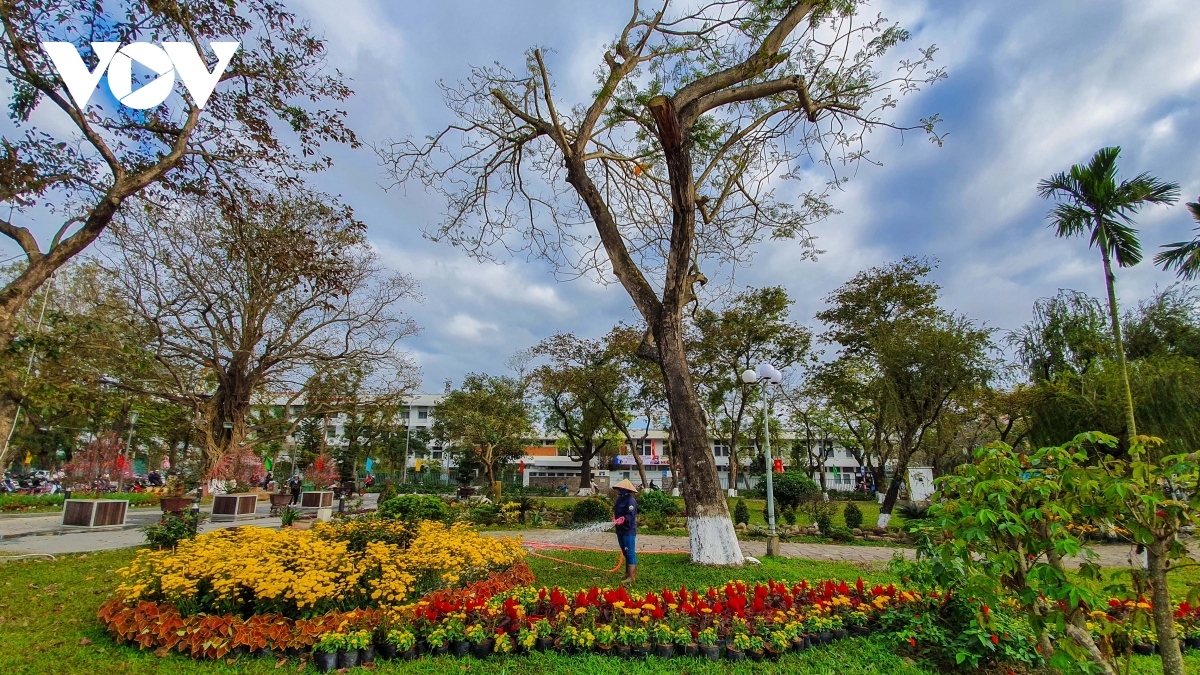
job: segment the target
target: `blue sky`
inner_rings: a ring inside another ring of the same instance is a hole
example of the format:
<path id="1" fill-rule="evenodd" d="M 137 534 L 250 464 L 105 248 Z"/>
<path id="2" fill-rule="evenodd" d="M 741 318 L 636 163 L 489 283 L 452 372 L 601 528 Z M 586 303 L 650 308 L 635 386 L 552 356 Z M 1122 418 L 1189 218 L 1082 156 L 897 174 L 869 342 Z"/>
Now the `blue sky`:
<path id="1" fill-rule="evenodd" d="M 944 286 L 944 304 L 997 328 L 1015 328 L 1026 320 L 1034 300 L 1068 287 L 1100 295 L 1104 286 L 1097 253 L 1082 240 L 1056 240 L 1043 221 L 1049 206 L 1034 193 L 1037 180 L 1083 160 L 1102 145 L 1122 145 L 1124 173 L 1146 171 L 1180 183 L 1189 201 L 1200 195 L 1200 43 L 1200 14 L 1188 0 L 946 2 L 895 0 L 869 6 L 913 31 L 908 48 L 936 43 L 949 78 L 904 101 L 898 115 L 911 121 L 937 111 L 945 120 L 946 144 L 939 149 L 918 135 L 875 134 L 871 156 L 883 166 L 864 165 L 834 201 L 842 213 L 813 228 L 825 253 L 815 262 L 796 263 L 796 245 L 779 241 L 762 246 L 753 265 L 736 273 L 740 284 L 785 286 L 795 300 L 794 316 L 809 323 L 828 292 L 861 269 L 910 254 L 935 256 L 942 261 L 935 278 Z M 354 128 L 367 140 L 431 133 L 450 120 L 434 83 L 464 77 L 469 64 L 503 63 L 520 67 L 524 50 L 537 44 L 554 50 L 550 63 L 563 96 L 586 95 L 603 45 L 621 25 L 627 7 L 621 2 L 474 2 L 450 0 L 434 3 L 305 0 L 293 6 L 330 40 L 332 62 L 353 78 L 357 94 L 350 108 Z M 372 239 L 388 263 L 420 278 L 427 300 L 411 310 L 425 330 L 409 344 L 424 369 L 426 390 L 438 391 L 444 378 L 458 381 L 466 370 L 502 371 L 505 356 L 559 330 L 594 336 L 635 315 L 622 289 L 580 281 L 556 284 L 543 264 L 516 258 L 499 265 L 474 263 L 451 248 L 421 240 L 420 228 L 437 220 L 441 202 L 417 189 L 384 193 L 371 151 L 340 152 L 336 167 L 318 182 L 344 195 L 369 225 Z M 1191 221 L 1182 207 L 1149 210 L 1139 219 L 1147 252 L 1166 242 L 1190 238 Z M 1123 302 L 1132 302 L 1173 281 L 1171 276 L 1147 264 L 1119 273 L 1118 288 Z"/>
<path id="2" fill-rule="evenodd" d="M 1056 240 L 1044 224 L 1048 205 L 1034 193 L 1037 180 L 1087 159 L 1099 146 L 1121 145 L 1124 175 L 1145 171 L 1181 183 L 1187 201 L 1200 196 L 1200 15 L 1193 0 L 1025 0 L 949 2 L 890 0 L 867 6 L 911 30 L 914 38 L 902 51 L 937 43 L 937 64 L 947 68 L 949 78 L 902 102 L 897 118 L 910 121 L 938 112 L 949 135 L 940 149 L 917 134 L 876 133 L 870 156 L 883 166 L 864 165 L 833 201 L 842 213 L 812 228 L 824 253 L 817 261 L 796 262 L 798 247 L 789 242 L 763 244 L 752 266 L 736 272 L 740 284 L 785 286 L 795 300 L 794 317 L 810 323 L 827 293 L 861 269 L 912 254 L 940 258 L 936 278 L 944 288 L 944 304 L 999 329 L 1015 328 L 1027 319 L 1033 301 L 1067 287 L 1099 295 L 1104 289 L 1098 254 L 1082 240 Z M 629 7 L 620 1 L 538 0 L 408 2 L 399 0 L 290 0 L 291 7 L 329 40 L 330 64 L 348 74 L 357 93 L 348 106 L 352 128 L 367 142 L 432 133 L 450 121 L 435 82 L 464 78 L 470 64 L 502 63 L 519 68 L 529 46 L 546 46 L 562 99 L 578 100 L 591 91 L 603 46 L 623 24 Z M 407 345 L 423 368 L 425 391 L 440 391 L 445 378 L 459 382 L 468 371 L 502 372 L 505 357 L 558 330 L 598 337 L 617 321 L 636 318 L 623 289 L 584 281 L 556 283 L 543 263 L 510 258 L 501 265 L 473 262 L 452 248 L 422 240 L 421 228 L 437 221 L 441 201 L 416 187 L 388 192 L 372 150 L 336 149 L 334 168 L 314 180 L 322 189 L 341 194 L 368 225 L 371 239 L 386 263 L 421 280 L 425 301 L 408 308 L 424 330 Z M 1182 206 L 1148 210 L 1139 219 L 1148 259 L 1161 243 L 1191 238 L 1192 222 Z M 1173 277 L 1146 263 L 1117 275 L 1122 302 L 1131 303 L 1172 282 Z"/>

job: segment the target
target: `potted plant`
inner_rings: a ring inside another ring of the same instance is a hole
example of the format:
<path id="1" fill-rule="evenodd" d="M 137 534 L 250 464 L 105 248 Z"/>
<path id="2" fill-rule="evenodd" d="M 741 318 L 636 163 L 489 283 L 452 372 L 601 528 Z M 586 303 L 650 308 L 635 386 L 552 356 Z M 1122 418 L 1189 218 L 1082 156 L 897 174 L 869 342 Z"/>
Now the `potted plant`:
<path id="1" fill-rule="evenodd" d="M 185 487 L 183 482 L 178 475 L 169 476 L 164 486 L 164 493 L 160 500 L 160 506 L 163 513 L 173 513 L 179 515 L 191 507 L 192 499 L 184 496 Z"/>
<path id="2" fill-rule="evenodd" d="M 599 624 L 594 631 L 595 641 L 595 646 L 598 653 L 606 656 L 611 654 L 616 637 L 616 632 L 611 624 Z"/>
<path id="3" fill-rule="evenodd" d="M 446 634 L 446 639 L 451 654 L 456 657 L 461 658 L 465 657 L 471 652 L 471 644 L 467 639 L 463 616 L 459 615 L 450 615 L 443 623 L 443 629 Z"/>
<path id="4" fill-rule="evenodd" d="M 402 658 L 416 658 L 416 635 L 411 631 L 405 631 L 401 628 L 393 628 L 388 632 L 388 636 L 384 641 L 384 645 L 388 646 L 393 656 L 399 656 Z"/>
<path id="5" fill-rule="evenodd" d="M 737 633 L 733 635 L 732 641 L 726 646 L 726 656 L 729 661 L 734 662 L 745 661 L 747 651 L 751 648 L 750 636 L 745 633 Z"/>
<path id="6" fill-rule="evenodd" d="M 649 632 L 647 628 L 643 627 L 631 627 L 631 635 L 630 648 L 632 657 L 644 657 L 648 655 L 651 648 L 649 642 Z"/>
<path id="7" fill-rule="evenodd" d="M 464 632 L 466 638 L 470 646 L 470 654 L 476 658 L 482 659 L 486 658 L 493 652 L 494 644 L 494 638 L 490 637 L 488 630 L 483 624 L 475 623 L 466 628 Z"/>
<path id="8" fill-rule="evenodd" d="M 1147 656 L 1155 654 L 1157 650 L 1156 637 L 1153 631 L 1142 629 L 1136 629 L 1131 632 L 1130 638 L 1133 642 L 1133 651 L 1137 654 Z"/>
<path id="9" fill-rule="evenodd" d="M 791 648 L 792 642 L 787 630 L 776 630 L 771 632 L 765 644 L 765 653 L 768 658 L 776 659 Z"/>
<path id="10" fill-rule="evenodd" d="M 691 629 L 686 626 L 680 626 L 674 630 L 674 638 L 676 649 L 676 653 L 681 653 L 685 656 L 692 657 L 698 656 L 699 652 L 699 645 L 693 638 Z"/>
<path id="11" fill-rule="evenodd" d="M 847 634 L 847 631 L 844 626 L 843 620 L 841 616 L 832 616 L 827 619 L 829 622 L 833 640 L 840 640 L 845 638 Z"/>
<path id="12" fill-rule="evenodd" d="M 514 648 L 513 640 L 509 634 L 503 631 L 498 631 L 493 641 L 493 652 L 497 654 L 507 654 L 512 652 Z"/>
<path id="13" fill-rule="evenodd" d="M 720 659 L 721 653 L 721 649 L 717 642 L 717 633 L 714 627 L 710 626 L 698 632 L 696 638 L 699 645 L 699 649 L 703 656 L 711 661 L 716 661 Z"/>
<path id="14" fill-rule="evenodd" d="M 449 641 L 447 633 L 444 628 L 439 627 L 429 632 L 426 637 L 426 641 L 430 649 L 430 653 L 436 656 L 442 656 L 448 654 L 448 649 Z"/>
<path id="15" fill-rule="evenodd" d="M 653 626 L 652 635 L 655 644 L 654 649 L 655 655 L 661 658 L 671 658 L 674 654 L 674 643 L 675 637 L 674 632 L 669 624 L 664 621 L 660 621 Z"/>
<path id="16" fill-rule="evenodd" d="M 537 648 L 537 633 L 530 627 L 523 627 L 519 630 L 516 642 L 519 648 L 526 652 L 534 652 Z"/>
<path id="17" fill-rule="evenodd" d="M 753 661 L 761 661 L 764 657 L 764 651 L 765 645 L 764 641 L 760 635 L 750 635 L 749 638 L 750 642 L 750 646 L 746 653 Z"/>
<path id="18" fill-rule="evenodd" d="M 284 506 L 279 511 L 279 516 L 281 520 L 281 527 L 286 528 L 291 528 L 297 519 L 301 514 L 300 510 L 291 506 Z"/>
<path id="19" fill-rule="evenodd" d="M 375 655 L 375 651 L 371 633 L 365 630 L 359 630 L 347 634 L 346 640 L 347 644 L 347 652 L 353 650 L 357 652 L 358 664 L 363 665 L 374 662 Z"/>
<path id="20" fill-rule="evenodd" d="M 536 636 L 536 649 L 543 652 L 552 648 L 554 643 L 553 632 L 553 627 L 547 619 L 542 618 L 532 624 L 532 628 Z"/>
<path id="21" fill-rule="evenodd" d="M 614 651 L 618 657 L 627 658 L 631 658 L 631 645 L 634 638 L 632 629 L 628 626 L 620 626 L 617 632 L 617 639 Z"/>
<path id="22" fill-rule="evenodd" d="M 357 646 L 351 646 L 349 634 L 341 634 L 342 641 L 340 650 L 338 651 L 337 660 L 338 669 L 349 668 L 357 667 L 359 660 L 359 651 Z"/>
<path id="23" fill-rule="evenodd" d="M 857 610 L 847 614 L 843 618 L 843 623 L 848 629 L 851 634 L 857 637 L 864 637 L 869 635 L 871 631 L 868 627 L 868 617 L 861 611 Z"/>
<path id="24" fill-rule="evenodd" d="M 344 636 L 338 633 L 329 632 L 322 635 L 314 645 L 313 650 L 314 664 L 319 672 L 330 672 L 338 668 L 338 653 L 344 649 Z"/>

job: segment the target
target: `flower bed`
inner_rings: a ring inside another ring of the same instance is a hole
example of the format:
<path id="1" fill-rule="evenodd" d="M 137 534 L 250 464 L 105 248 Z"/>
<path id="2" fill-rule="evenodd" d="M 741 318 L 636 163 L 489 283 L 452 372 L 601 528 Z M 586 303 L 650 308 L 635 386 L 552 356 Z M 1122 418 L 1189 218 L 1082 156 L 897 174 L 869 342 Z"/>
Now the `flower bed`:
<path id="1" fill-rule="evenodd" d="M 481 536 L 466 525 L 447 526 L 427 521 L 413 527 L 385 520 L 363 519 L 334 524 L 320 524 L 309 530 L 246 527 L 215 531 L 181 543 L 174 551 L 143 551 L 119 574 L 125 579 L 116 592 L 118 599 L 130 606 L 143 602 L 171 605 L 184 616 L 202 613 L 247 616 L 266 614 L 295 618 L 310 618 L 337 611 L 400 605 L 418 594 L 477 579 L 512 565 L 523 555 L 516 541 Z"/>
<path id="2" fill-rule="evenodd" d="M 256 614 L 246 618 L 230 614 L 196 614 L 185 616 L 173 605 L 145 601 L 131 602 L 115 597 L 103 605 L 99 612 L 99 620 L 115 639 L 163 654 L 174 651 L 198 658 L 221 658 L 233 653 L 271 652 L 296 653 L 308 651 L 326 634 L 374 628 L 389 623 L 384 609 L 370 608 L 330 612 L 309 618 L 291 618 L 278 614 Z M 533 575 L 522 560 L 503 570 L 452 592 L 465 598 L 488 597 L 533 582 Z M 444 588 L 423 598 L 426 603 L 444 602 L 452 593 Z"/>

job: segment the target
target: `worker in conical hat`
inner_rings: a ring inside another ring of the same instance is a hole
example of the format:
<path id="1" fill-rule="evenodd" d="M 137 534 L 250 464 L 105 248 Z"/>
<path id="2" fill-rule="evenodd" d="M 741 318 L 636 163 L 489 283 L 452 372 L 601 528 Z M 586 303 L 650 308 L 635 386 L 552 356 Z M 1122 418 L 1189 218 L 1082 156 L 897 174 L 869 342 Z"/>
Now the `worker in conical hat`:
<path id="1" fill-rule="evenodd" d="M 619 495 L 614 505 L 614 515 L 613 520 L 619 547 L 625 559 L 626 565 L 626 571 L 625 576 L 620 583 L 624 585 L 630 585 L 635 581 L 637 563 L 636 552 L 637 512 L 638 507 L 635 495 L 637 489 L 627 478 L 613 486 Z"/>

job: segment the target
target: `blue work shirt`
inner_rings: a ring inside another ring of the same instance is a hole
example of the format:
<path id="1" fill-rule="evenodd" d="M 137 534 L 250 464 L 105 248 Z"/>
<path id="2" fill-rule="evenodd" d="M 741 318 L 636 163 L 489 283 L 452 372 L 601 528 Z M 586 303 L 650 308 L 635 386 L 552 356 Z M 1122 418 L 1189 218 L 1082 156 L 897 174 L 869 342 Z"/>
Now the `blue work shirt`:
<path id="1" fill-rule="evenodd" d="M 614 527 L 617 534 L 636 534 L 637 528 L 637 502 L 635 496 L 631 493 L 623 491 L 614 504 L 614 519 L 620 517 L 625 517 L 625 522 Z"/>

